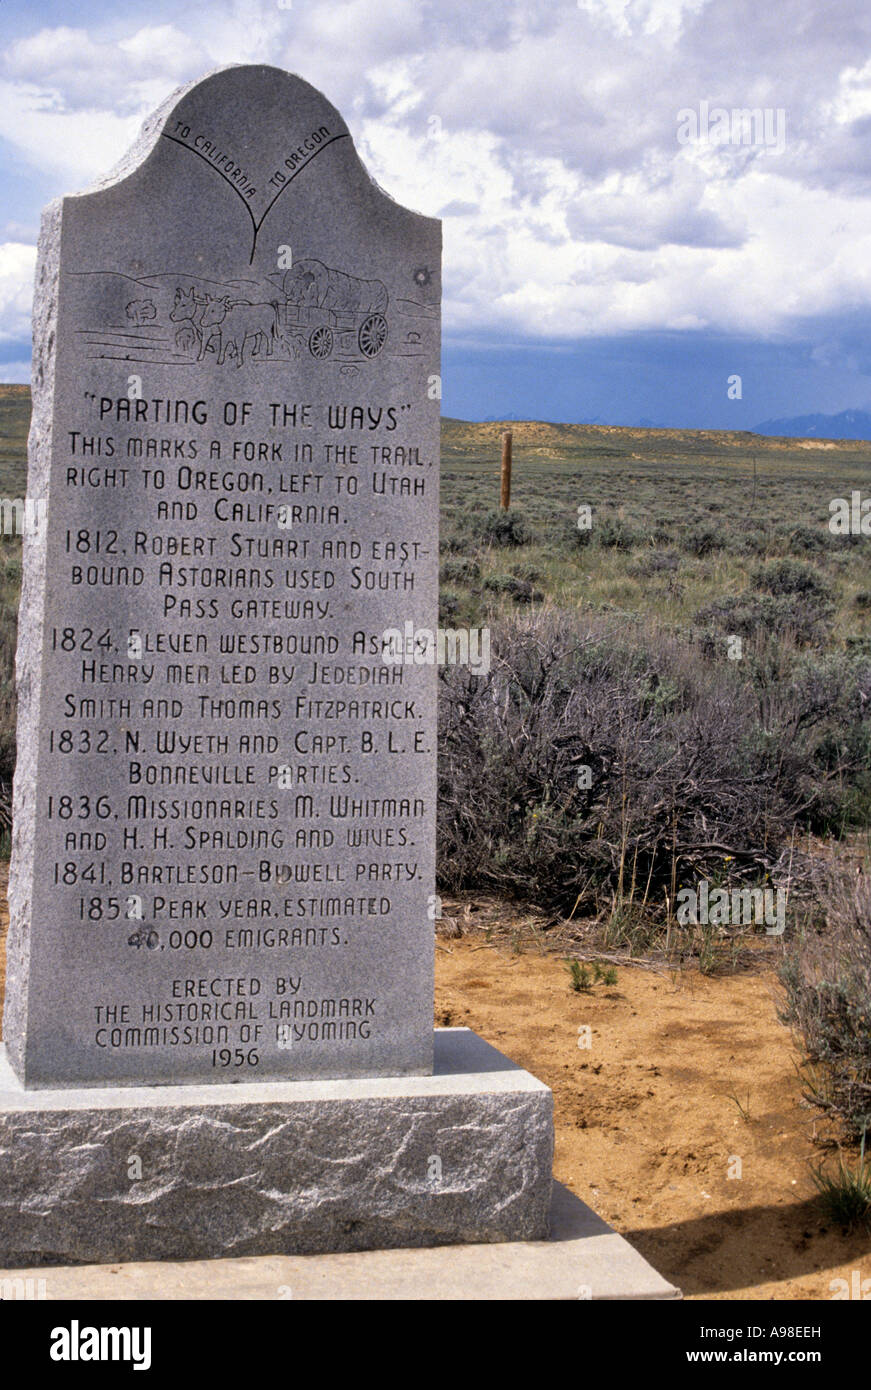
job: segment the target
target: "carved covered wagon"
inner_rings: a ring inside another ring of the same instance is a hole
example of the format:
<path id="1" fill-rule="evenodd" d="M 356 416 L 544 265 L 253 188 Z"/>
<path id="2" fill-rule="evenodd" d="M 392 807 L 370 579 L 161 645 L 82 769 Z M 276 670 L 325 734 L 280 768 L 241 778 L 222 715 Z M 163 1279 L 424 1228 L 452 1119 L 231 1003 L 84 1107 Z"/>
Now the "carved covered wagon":
<path id="1" fill-rule="evenodd" d="M 383 348 L 388 336 L 388 324 L 385 316 L 388 300 L 387 288 L 379 280 L 363 280 L 342 271 L 331 269 L 313 258 L 296 261 L 282 282 L 286 301 L 281 318 L 289 330 L 302 330 L 309 350 L 316 359 L 328 359 L 336 349 L 342 352 L 359 352 L 368 358 L 374 358 Z"/>

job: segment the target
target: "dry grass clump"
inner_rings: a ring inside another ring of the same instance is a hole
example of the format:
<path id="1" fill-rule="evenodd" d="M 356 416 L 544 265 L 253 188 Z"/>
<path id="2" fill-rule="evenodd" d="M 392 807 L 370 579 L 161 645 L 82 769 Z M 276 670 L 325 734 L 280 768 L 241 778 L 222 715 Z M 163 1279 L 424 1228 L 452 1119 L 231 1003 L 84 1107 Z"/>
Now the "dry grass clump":
<path id="1" fill-rule="evenodd" d="M 829 869 L 821 889 L 822 917 L 799 934 L 792 943 L 780 971 L 787 996 L 782 1017 L 798 1032 L 807 1061 L 804 1071 L 807 1099 L 827 1115 L 837 1118 L 849 1138 L 860 1139 L 871 1124 L 871 880 L 866 872 L 838 864 Z"/>

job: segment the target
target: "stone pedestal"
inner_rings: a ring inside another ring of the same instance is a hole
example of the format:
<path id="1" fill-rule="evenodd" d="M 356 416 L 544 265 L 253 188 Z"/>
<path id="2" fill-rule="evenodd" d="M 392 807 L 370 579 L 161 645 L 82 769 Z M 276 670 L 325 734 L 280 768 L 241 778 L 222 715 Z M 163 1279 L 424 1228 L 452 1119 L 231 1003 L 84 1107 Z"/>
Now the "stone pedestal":
<path id="1" fill-rule="evenodd" d="M 540 1240 L 548 1235 L 553 1147 L 552 1095 L 549 1089 L 467 1029 L 444 1029 L 435 1032 L 435 1074 L 428 1076 L 298 1082 L 25 1091 L 0 1049 L 0 1267 L 301 1254 Z"/>
<path id="2" fill-rule="evenodd" d="M 589 1300 L 668 1301 L 681 1298 L 681 1292 L 658 1274 L 638 1252 L 573 1194 L 554 1181 L 547 1240 L 459 1245 L 332 1254 L 267 1256 L 205 1261 L 128 1263 L 0 1269 L 3 1299 L 65 1301 L 86 1299 L 120 1301 L 186 1300 L 401 1301 L 585 1301 Z"/>

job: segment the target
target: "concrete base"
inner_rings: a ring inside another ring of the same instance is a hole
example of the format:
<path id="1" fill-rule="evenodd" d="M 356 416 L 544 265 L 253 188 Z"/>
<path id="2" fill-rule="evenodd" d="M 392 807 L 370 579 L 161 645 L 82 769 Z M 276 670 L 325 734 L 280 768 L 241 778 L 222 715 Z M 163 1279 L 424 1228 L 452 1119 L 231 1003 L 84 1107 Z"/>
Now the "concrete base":
<path id="1" fill-rule="evenodd" d="M 44 1298 L 48 1300 L 378 1300 L 679 1300 L 681 1291 L 664 1281 L 630 1245 L 568 1190 L 554 1183 L 549 1239 L 542 1241 L 324 1255 L 255 1258 L 170 1264 L 163 1262 L 0 1271 L 3 1298 Z"/>
<path id="2" fill-rule="evenodd" d="M 431 1076 L 278 1083 L 25 1091 L 0 1048 L 0 1267 L 280 1255 L 539 1240 L 547 1235 L 553 1151 L 552 1095 L 548 1088 L 465 1028 L 435 1032 L 435 1073 Z"/>

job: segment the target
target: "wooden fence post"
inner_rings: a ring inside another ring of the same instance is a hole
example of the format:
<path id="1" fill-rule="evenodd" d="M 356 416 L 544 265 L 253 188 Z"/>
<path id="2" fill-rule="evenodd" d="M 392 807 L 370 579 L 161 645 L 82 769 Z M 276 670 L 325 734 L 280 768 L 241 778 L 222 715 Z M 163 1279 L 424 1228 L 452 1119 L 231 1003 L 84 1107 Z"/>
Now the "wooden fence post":
<path id="1" fill-rule="evenodd" d="M 512 431 L 505 431 L 502 435 L 501 486 L 501 510 L 508 510 L 510 506 L 512 462 Z"/>

